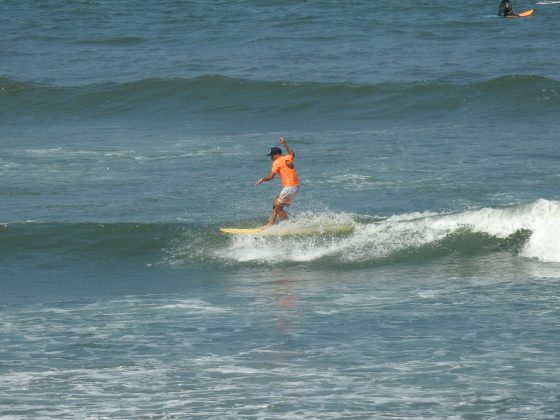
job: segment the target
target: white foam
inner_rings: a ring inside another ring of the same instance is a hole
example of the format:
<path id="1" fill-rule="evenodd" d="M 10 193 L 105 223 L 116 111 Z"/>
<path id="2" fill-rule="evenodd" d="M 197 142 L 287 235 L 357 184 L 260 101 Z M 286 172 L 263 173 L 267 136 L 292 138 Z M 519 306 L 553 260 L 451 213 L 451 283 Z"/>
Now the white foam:
<path id="1" fill-rule="evenodd" d="M 376 184 L 375 180 L 372 176 L 368 175 L 349 173 L 344 174 L 339 174 L 332 177 L 326 182 L 331 183 L 342 185 L 346 188 L 357 190 L 367 189 Z"/>
<path id="2" fill-rule="evenodd" d="M 256 236 L 234 237 L 227 248 L 217 251 L 218 257 L 244 262 L 251 261 L 270 263 L 293 262 L 307 262 L 330 256 L 345 262 L 357 262 L 386 257 L 400 251 L 423 246 L 443 239 L 450 234 L 466 229 L 472 232 L 486 234 L 499 238 L 506 238 L 521 230 L 530 231 L 530 237 L 519 255 L 529 258 L 535 258 L 543 262 L 560 262 L 560 202 L 540 199 L 533 203 L 500 208 L 485 208 L 455 213 L 440 213 L 430 212 L 395 215 L 377 223 L 360 223 L 355 215 L 347 214 L 308 214 L 290 221 L 291 224 L 305 226 L 329 222 L 344 223 L 353 223 L 354 231 L 351 235 L 326 237 L 309 236 L 305 237 L 262 237 Z"/>
<path id="3" fill-rule="evenodd" d="M 182 311 L 189 310 L 193 313 L 210 312 L 214 312 L 219 313 L 228 311 L 228 309 L 212 305 L 202 300 L 196 299 L 183 299 L 164 303 L 158 308 L 165 309 L 177 309 Z"/>

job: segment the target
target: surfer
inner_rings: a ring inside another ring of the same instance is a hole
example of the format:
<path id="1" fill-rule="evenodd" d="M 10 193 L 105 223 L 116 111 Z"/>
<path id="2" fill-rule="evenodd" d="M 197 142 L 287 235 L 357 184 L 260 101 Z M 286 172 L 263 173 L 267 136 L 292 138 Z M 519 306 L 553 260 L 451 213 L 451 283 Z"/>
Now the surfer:
<path id="1" fill-rule="evenodd" d="M 499 7 L 498 15 L 501 16 L 505 17 L 510 16 L 516 16 L 513 12 L 512 7 L 510 1 L 506 0 L 501 0 Z"/>
<path id="2" fill-rule="evenodd" d="M 280 193 L 273 201 L 273 207 L 271 215 L 268 222 L 264 227 L 268 227 L 274 225 L 278 216 L 282 220 L 287 220 L 287 215 L 283 208 L 290 205 L 298 191 L 299 182 L 293 161 L 295 157 L 295 153 L 288 145 L 283 137 L 280 137 L 279 141 L 286 149 L 288 155 L 282 155 L 282 149 L 278 147 L 272 147 L 268 155 L 272 160 L 272 165 L 271 172 L 266 176 L 260 179 L 256 183 L 257 186 L 266 181 L 271 181 L 278 173 L 283 187 Z"/>

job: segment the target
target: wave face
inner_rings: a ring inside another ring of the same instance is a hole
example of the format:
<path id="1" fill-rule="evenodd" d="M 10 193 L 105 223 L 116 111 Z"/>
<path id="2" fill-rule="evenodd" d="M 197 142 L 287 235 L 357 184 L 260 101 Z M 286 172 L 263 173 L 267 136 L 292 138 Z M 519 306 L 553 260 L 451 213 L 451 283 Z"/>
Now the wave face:
<path id="1" fill-rule="evenodd" d="M 398 215 L 383 219 L 350 214 L 306 213 L 296 216 L 287 223 L 289 228 L 343 224 L 352 224 L 352 233 L 299 236 L 229 236 L 221 234 L 215 225 L 155 224 L 64 224 L 19 223 L 0 226 L 0 259 L 29 255 L 54 255 L 63 259 L 108 260 L 124 260 L 137 259 L 143 262 L 171 265 L 197 264 L 224 265 L 266 264 L 273 265 L 289 263 L 353 267 L 427 261 L 450 254 L 481 257 L 498 252 L 507 252 L 523 258 L 533 258 L 543 262 L 560 263 L 560 202 L 541 199 L 533 203 L 502 208 L 485 208 L 455 213 L 414 213 Z"/>
<path id="2" fill-rule="evenodd" d="M 220 124 L 245 125 L 262 121 L 270 124 L 271 121 L 301 123 L 304 127 L 312 124 L 365 125 L 381 121 L 422 121 L 435 118 L 494 118 L 518 116 L 525 118 L 542 118 L 557 115 L 560 105 L 560 82 L 543 77 L 527 75 L 508 76 L 471 84 L 441 84 L 436 82 L 390 83 L 367 85 L 329 83 L 242 80 L 215 75 L 208 75 L 189 79 L 148 79 L 122 84 L 109 83 L 96 85 L 68 87 L 51 86 L 0 78 L 0 114 L 11 119 L 34 118 L 97 119 L 135 117 L 141 119 L 177 120 L 187 124 L 208 120 L 219 120 Z"/>

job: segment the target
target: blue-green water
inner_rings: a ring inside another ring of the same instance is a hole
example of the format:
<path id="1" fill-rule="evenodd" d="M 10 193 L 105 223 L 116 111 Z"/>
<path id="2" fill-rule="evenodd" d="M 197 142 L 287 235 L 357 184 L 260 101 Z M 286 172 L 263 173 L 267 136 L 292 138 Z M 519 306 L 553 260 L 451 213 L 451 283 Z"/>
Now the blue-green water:
<path id="1" fill-rule="evenodd" d="M 557 386 L 560 376 L 560 157 L 558 119 L 560 113 L 559 32 L 560 4 L 550 1 L 514 3 L 514 11 L 535 8 L 533 17 L 510 20 L 496 17 L 498 4 L 481 0 L 469 3 L 361 1 L 145 1 L 5 1 L 0 2 L 0 328 L 0 418 L 76 418 L 557 418 L 560 407 Z M 352 232 L 301 236 L 234 237 L 220 234 L 219 226 L 249 227 L 264 224 L 279 186 L 278 180 L 255 187 L 255 181 L 269 172 L 271 160 L 265 156 L 283 134 L 294 149 L 302 189 L 290 211 L 289 228 L 351 224 Z"/>

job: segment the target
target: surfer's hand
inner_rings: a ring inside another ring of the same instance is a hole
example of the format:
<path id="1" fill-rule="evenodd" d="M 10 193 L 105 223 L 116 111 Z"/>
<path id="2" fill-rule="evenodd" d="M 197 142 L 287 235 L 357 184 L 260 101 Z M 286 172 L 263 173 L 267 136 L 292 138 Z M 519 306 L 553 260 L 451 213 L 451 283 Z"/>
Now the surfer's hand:
<path id="1" fill-rule="evenodd" d="M 257 186 L 261 184 L 263 181 L 262 177 L 261 179 L 258 180 L 255 185 Z"/>
<path id="2" fill-rule="evenodd" d="M 286 142 L 284 137 L 280 137 L 279 141 L 281 145 L 282 144 L 285 144 Z"/>

